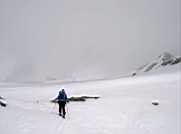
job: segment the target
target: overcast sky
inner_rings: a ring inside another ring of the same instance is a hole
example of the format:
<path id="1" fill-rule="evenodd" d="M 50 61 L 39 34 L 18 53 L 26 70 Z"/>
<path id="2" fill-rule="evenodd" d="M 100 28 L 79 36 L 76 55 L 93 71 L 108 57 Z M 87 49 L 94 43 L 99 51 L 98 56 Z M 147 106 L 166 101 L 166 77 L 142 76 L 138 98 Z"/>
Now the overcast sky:
<path id="1" fill-rule="evenodd" d="M 91 79 L 99 77 L 106 77 L 128 73 L 143 64 L 153 59 L 165 51 L 170 52 L 175 55 L 181 55 L 181 43 L 180 39 L 181 31 L 181 0 L 0 0 L 0 81 L 42 80 L 47 78 L 68 79 L 80 78 Z"/>

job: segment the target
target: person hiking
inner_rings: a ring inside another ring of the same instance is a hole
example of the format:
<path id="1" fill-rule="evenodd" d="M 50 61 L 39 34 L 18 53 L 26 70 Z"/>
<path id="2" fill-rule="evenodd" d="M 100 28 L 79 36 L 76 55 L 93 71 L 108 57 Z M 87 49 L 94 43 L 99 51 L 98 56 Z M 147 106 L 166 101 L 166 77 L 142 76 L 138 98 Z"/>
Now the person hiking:
<path id="1" fill-rule="evenodd" d="M 60 90 L 58 95 L 56 99 L 59 105 L 59 115 L 63 117 L 64 119 L 65 117 L 66 111 L 65 110 L 65 106 L 68 99 L 67 100 L 67 95 L 64 89 Z M 62 113 L 63 111 L 63 115 Z"/>

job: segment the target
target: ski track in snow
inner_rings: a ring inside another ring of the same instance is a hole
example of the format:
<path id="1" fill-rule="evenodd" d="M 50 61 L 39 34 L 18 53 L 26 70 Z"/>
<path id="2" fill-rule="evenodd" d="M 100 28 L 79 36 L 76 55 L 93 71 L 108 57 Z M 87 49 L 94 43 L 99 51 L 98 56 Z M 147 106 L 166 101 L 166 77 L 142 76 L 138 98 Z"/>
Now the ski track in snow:
<path id="1" fill-rule="evenodd" d="M 1 93 L 7 100 L 8 105 L 5 109 L 0 107 L 0 133 L 3 134 L 43 134 L 86 134 L 121 134 L 119 133 L 128 134 L 180 134 L 181 116 L 180 104 L 181 93 L 180 79 L 181 81 L 180 73 L 174 73 L 165 75 L 145 76 L 138 77 L 104 81 L 72 84 L 64 85 L 67 90 L 68 95 L 81 94 L 100 95 L 101 98 L 96 100 L 88 100 L 85 102 L 68 102 L 66 119 L 63 119 L 57 114 L 58 110 L 58 105 L 52 104 L 48 101 L 57 95 L 60 86 L 27 87 L 0 88 Z M 160 105 L 156 106 L 152 105 L 152 100 L 159 100 Z"/>

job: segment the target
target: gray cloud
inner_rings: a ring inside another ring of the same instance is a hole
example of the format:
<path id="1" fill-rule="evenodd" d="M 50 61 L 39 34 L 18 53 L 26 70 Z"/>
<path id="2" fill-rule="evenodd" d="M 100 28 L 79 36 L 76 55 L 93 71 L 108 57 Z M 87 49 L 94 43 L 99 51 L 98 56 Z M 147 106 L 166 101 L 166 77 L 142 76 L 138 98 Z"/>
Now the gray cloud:
<path id="1" fill-rule="evenodd" d="M 29 1 L 21 0 L 13 1 L 15 0 L 0 0 L 0 51 L 1 75 L 0 80 L 10 81 L 35 80 L 42 80 L 51 77 L 59 79 L 77 79 L 78 77 L 84 79 L 91 79 L 99 77 L 107 77 L 126 73 L 132 70 L 159 55 L 164 51 L 168 51 L 176 55 L 180 55 L 180 31 L 180 15 L 181 9 L 180 4 L 180 0 L 142 0 L 138 1 L 126 0 L 55 0 L 33 0 Z"/>

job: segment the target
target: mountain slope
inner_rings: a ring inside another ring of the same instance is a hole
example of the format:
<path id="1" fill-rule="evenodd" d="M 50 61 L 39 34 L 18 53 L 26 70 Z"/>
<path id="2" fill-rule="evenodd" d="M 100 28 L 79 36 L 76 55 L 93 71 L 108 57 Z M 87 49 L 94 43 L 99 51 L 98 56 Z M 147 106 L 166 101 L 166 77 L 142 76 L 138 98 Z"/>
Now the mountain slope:
<path id="1" fill-rule="evenodd" d="M 167 52 L 164 52 L 164 53 L 156 58 L 156 59 L 149 63 L 142 66 L 135 70 L 132 74 L 132 76 L 134 76 L 141 73 L 149 72 L 155 70 L 159 68 L 162 68 L 167 66 L 171 66 L 181 63 L 181 57 L 176 57 L 171 54 Z"/>
<path id="2" fill-rule="evenodd" d="M 103 81 L 70 84 L 64 85 L 68 95 L 91 94 L 89 95 L 97 94 L 101 96 L 101 98 L 97 100 L 91 100 L 83 102 L 73 102 L 68 103 L 66 111 L 67 111 L 66 119 L 64 120 L 57 115 L 59 106 L 49 103 L 50 99 L 56 96 L 61 85 L 57 86 L 24 87 L 4 88 L 0 88 L 1 94 L 8 100 L 8 105 L 6 108 L 0 107 L 0 133 L 3 134 L 47 134 L 97 134 L 170 134 L 180 134 L 181 112 L 180 106 L 181 104 L 180 97 L 181 99 L 180 88 L 180 78 L 181 72 L 173 73 L 158 75 L 130 77 L 126 78 Z M 159 102 L 159 106 L 152 105 L 153 102 Z"/>

